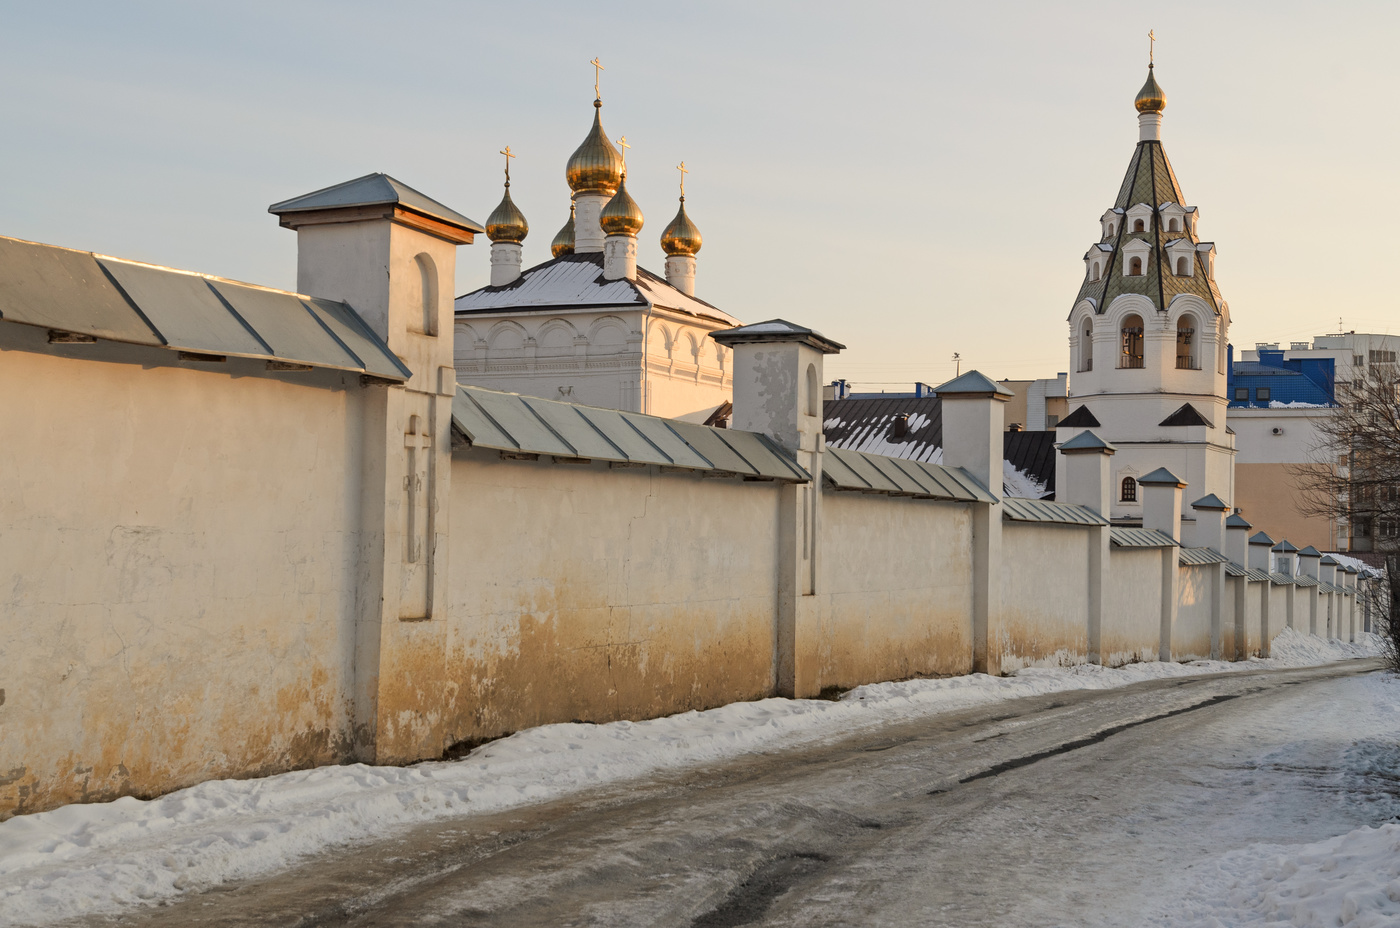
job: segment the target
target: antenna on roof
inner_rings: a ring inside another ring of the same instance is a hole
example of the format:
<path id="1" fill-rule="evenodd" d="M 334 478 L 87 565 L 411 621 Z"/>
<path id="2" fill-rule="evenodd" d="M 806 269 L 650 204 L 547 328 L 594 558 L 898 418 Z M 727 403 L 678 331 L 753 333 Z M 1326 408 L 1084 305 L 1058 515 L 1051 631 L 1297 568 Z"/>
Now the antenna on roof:
<path id="1" fill-rule="evenodd" d="M 955 377 L 960 376 L 960 354 L 957 352 L 953 352 L 952 359 L 955 363 Z"/>

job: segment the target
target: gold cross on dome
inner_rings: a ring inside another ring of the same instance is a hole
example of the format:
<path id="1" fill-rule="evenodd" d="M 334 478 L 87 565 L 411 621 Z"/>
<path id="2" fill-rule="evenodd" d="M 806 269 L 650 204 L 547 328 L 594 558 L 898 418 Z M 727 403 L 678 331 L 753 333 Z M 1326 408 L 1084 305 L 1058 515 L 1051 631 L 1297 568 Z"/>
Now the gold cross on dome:
<path id="1" fill-rule="evenodd" d="M 627 142 L 625 134 L 616 141 L 620 149 L 623 163 L 623 172 L 625 175 L 626 168 L 625 163 L 627 150 L 631 147 Z"/>
<path id="2" fill-rule="evenodd" d="M 690 173 L 685 166 L 685 162 L 681 161 L 677 168 L 681 175 L 680 184 L 680 191 L 682 198 L 684 195 L 685 174 Z"/>
<path id="3" fill-rule="evenodd" d="M 588 62 L 595 67 L 595 98 L 600 99 L 600 92 L 599 87 L 601 71 L 606 69 L 600 64 L 599 56 Z"/>
<path id="4" fill-rule="evenodd" d="M 1155 55 L 1155 30 L 1149 30 L 1150 49 L 1149 58 L 1150 65 L 1153 64 Z"/>
<path id="5" fill-rule="evenodd" d="M 511 150 L 508 144 L 503 151 L 498 152 L 506 157 L 505 168 L 505 172 L 506 182 L 509 183 L 509 169 L 510 159 L 517 157 Z"/>

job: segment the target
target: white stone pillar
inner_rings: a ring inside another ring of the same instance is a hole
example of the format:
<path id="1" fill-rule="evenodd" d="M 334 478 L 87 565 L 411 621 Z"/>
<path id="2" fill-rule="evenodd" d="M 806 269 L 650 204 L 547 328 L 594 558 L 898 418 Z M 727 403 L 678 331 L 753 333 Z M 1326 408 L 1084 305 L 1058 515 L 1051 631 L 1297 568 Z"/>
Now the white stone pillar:
<path id="1" fill-rule="evenodd" d="M 504 286 L 520 278 L 523 259 L 523 247 L 520 243 L 508 242 L 497 242 L 492 244 L 490 254 L 491 275 L 490 286 Z"/>
<path id="2" fill-rule="evenodd" d="M 821 479 L 823 450 L 821 389 L 824 355 L 837 353 L 845 347 L 814 331 L 779 319 L 711 333 L 715 341 L 731 349 L 734 389 L 731 428 L 764 434 L 789 452 L 812 477 L 811 483 L 785 485 L 779 499 L 779 567 L 775 654 L 776 694 L 800 698 L 818 695 L 822 687 L 820 672 L 820 612 L 817 602 L 821 573 Z"/>
<path id="3" fill-rule="evenodd" d="M 604 255 L 604 277 L 609 280 L 626 279 L 636 279 L 638 242 L 634 235 L 618 234 L 606 235 L 603 249 Z"/>
<path id="4" fill-rule="evenodd" d="M 601 190 L 590 190 L 575 194 L 576 213 L 575 218 L 575 241 L 574 250 L 576 254 L 603 252 L 605 236 L 600 223 L 600 213 L 612 196 L 612 192 Z"/>
<path id="5" fill-rule="evenodd" d="M 1004 635 L 1001 607 L 1002 557 L 1002 508 L 1004 404 L 1013 394 L 976 370 L 972 371 L 934 389 L 941 402 L 943 424 L 943 465 L 961 468 L 988 489 L 997 502 L 973 504 L 973 614 L 972 619 L 973 671 L 997 676 L 1001 674 L 1001 645 Z"/>
<path id="6" fill-rule="evenodd" d="M 1182 491 L 1186 484 L 1165 468 L 1159 468 L 1137 480 L 1143 492 L 1144 528 L 1159 531 L 1179 544 Z M 1159 659 L 1166 662 L 1172 659 L 1171 642 L 1179 606 L 1179 547 L 1173 546 L 1162 548 L 1161 581 L 1161 605 L 1159 639 Z"/>
<path id="7" fill-rule="evenodd" d="M 1117 450 L 1090 431 L 1085 431 L 1058 446 L 1064 476 L 1064 501 L 1090 509 L 1107 520 L 1112 497 L 1111 475 L 1109 457 Z M 1107 598 L 1111 541 L 1109 524 L 1090 526 L 1087 533 L 1088 551 L 1087 595 L 1088 599 L 1088 662 L 1102 663 L 1102 627 Z"/>
<path id="8" fill-rule="evenodd" d="M 1274 545 L 1273 539 L 1261 530 L 1249 539 L 1248 567 L 1270 573 L 1271 571 L 1272 549 Z M 1260 636 L 1262 653 L 1267 653 L 1268 644 L 1272 625 L 1271 606 L 1271 580 L 1261 581 L 1260 604 Z"/>
<path id="9" fill-rule="evenodd" d="M 1322 554 L 1310 545 L 1298 552 L 1299 574 L 1321 581 L 1320 559 Z M 1319 623 L 1321 608 L 1321 594 L 1318 586 L 1305 587 L 1306 592 L 1308 620 L 1308 633 L 1314 635 L 1319 634 Z"/>
<path id="10" fill-rule="evenodd" d="M 665 275 L 668 282 L 674 287 L 689 296 L 694 296 L 695 290 L 696 256 L 691 255 L 672 255 L 667 257 L 665 267 Z"/>

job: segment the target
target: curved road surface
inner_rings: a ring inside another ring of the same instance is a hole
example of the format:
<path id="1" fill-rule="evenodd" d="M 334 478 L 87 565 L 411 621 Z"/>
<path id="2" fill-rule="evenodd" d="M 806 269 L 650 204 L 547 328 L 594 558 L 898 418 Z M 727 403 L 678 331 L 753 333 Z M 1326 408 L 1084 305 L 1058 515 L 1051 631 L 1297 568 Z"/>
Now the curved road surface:
<path id="1" fill-rule="evenodd" d="M 1192 880 L 1191 866 L 1253 842 L 1306 843 L 1373 823 L 1379 806 L 1356 800 L 1356 781 L 1337 766 L 1353 737 L 1339 721 L 1368 691 L 1357 675 L 1377 671 L 1378 661 L 1352 661 L 1323 667 L 1174 678 L 1115 690 L 1065 692 L 930 717 L 804 748 L 749 756 L 727 764 L 608 789 L 563 801 L 406 829 L 370 845 L 336 850 L 280 875 L 182 898 L 170 905 L 88 923 L 187 926 L 610 926 L 999 926 L 1157 924 Z"/>

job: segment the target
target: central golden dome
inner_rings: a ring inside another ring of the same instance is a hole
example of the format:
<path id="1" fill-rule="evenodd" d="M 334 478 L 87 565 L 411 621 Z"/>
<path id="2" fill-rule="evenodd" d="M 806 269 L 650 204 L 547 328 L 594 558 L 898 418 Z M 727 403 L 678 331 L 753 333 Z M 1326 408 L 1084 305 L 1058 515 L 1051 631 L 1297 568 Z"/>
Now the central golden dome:
<path id="1" fill-rule="evenodd" d="M 680 207 L 676 216 L 663 232 L 660 242 L 663 251 L 669 256 L 695 256 L 702 246 L 702 238 L 698 230 L 686 214 L 683 194 L 680 198 Z"/>
<path id="2" fill-rule="evenodd" d="M 1135 101 L 1136 109 L 1141 113 L 1156 112 L 1160 113 L 1165 109 L 1166 103 L 1165 93 L 1155 79 L 1153 72 L 1153 65 L 1150 64 L 1147 80 L 1138 94 Z"/>
<path id="3" fill-rule="evenodd" d="M 600 118 L 601 100 L 595 100 L 595 116 L 592 128 L 586 138 L 569 159 L 566 168 L 566 181 L 574 193 L 597 191 L 613 194 L 619 185 L 624 168 L 622 156 L 603 131 Z"/>
<path id="4" fill-rule="evenodd" d="M 488 217 L 486 223 L 487 237 L 494 243 L 522 243 L 529 230 L 528 223 L 523 215 L 510 198 L 509 184 L 507 180 L 503 199 Z"/>
<path id="5" fill-rule="evenodd" d="M 551 252 L 554 258 L 558 258 L 568 254 L 573 254 L 575 247 L 575 205 L 571 203 L 569 219 L 557 234 L 551 244 Z"/>
<path id="6" fill-rule="evenodd" d="M 600 213 L 600 224 L 605 233 L 612 234 L 636 235 L 643 226 L 643 215 L 639 207 L 626 191 L 625 184 L 625 173 L 620 177 L 616 193 L 603 208 Z"/>

